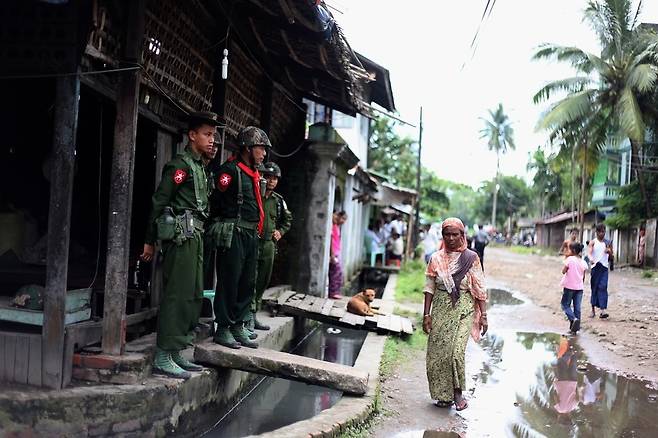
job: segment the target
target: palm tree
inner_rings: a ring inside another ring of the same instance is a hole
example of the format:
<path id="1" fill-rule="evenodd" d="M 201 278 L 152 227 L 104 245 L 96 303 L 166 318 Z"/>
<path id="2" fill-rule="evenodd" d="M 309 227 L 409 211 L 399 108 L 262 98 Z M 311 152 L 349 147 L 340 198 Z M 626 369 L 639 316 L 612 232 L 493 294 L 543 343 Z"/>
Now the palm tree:
<path id="1" fill-rule="evenodd" d="M 533 59 L 551 59 L 569 63 L 578 71 L 576 76 L 551 82 L 541 89 L 534 97 L 535 103 L 547 100 L 556 92 L 567 92 L 566 96 L 553 104 L 541 119 L 538 127 L 555 132 L 575 124 L 581 129 L 580 139 L 586 149 L 593 142 L 597 143 L 623 136 L 630 140 L 632 153 L 631 163 L 640 187 L 647 216 L 650 208 L 639 158 L 645 137 L 646 120 L 656 116 L 656 112 L 650 104 L 658 76 L 658 37 L 653 33 L 637 25 L 641 4 L 634 11 L 630 0 L 600 0 L 589 2 L 583 19 L 590 23 L 600 39 L 602 50 L 600 57 L 578 48 L 547 44 L 541 45 Z"/>
<path id="2" fill-rule="evenodd" d="M 499 103 L 498 107 L 494 110 L 488 110 L 489 115 L 488 119 L 482 118 L 486 126 L 480 130 L 481 138 L 486 138 L 489 149 L 495 151 L 497 156 L 496 171 L 496 177 L 493 189 L 493 203 L 491 223 L 494 227 L 496 223 L 497 193 L 499 186 L 498 181 L 499 177 L 500 155 L 515 149 L 514 136 L 514 132 L 509 117 L 505 114 L 502 104 Z"/>

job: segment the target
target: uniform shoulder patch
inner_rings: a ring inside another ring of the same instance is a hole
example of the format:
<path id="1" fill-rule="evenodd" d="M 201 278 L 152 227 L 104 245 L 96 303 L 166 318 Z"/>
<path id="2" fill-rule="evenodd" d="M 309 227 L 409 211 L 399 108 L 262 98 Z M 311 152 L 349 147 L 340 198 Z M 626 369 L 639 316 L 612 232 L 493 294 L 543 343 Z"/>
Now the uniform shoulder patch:
<path id="1" fill-rule="evenodd" d="M 232 176 L 225 172 L 221 173 L 217 180 L 217 188 L 221 191 L 226 191 L 226 190 L 230 185 L 232 180 Z"/>
<path id="2" fill-rule="evenodd" d="M 177 184 L 181 184 L 182 183 L 186 180 L 187 176 L 187 172 L 185 170 L 181 169 L 177 169 L 174 173 L 173 177 L 173 181 Z"/>

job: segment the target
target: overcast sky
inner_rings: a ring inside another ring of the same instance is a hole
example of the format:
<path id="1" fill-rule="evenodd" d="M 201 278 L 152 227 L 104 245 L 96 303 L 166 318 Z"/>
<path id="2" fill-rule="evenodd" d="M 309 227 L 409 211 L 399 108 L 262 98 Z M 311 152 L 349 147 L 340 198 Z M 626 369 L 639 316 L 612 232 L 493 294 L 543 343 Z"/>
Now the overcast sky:
<path id="1" fill-rule="evenodd" d="M 443 178 L 476 186 L 495 175 L 495 154 L 487 149 L 486 141 L 479 138 L 483 123 L 479 118 L 487 115 L 487 110 L 501 102 L 514 124 L 517 150 L 503 157 L 500 168 L 503 173 L 527 177 L 526 167 L 529 152 L 546 143 L 546 134 L 534 130 L 539 115 L 545 107 L 532 104 L 532 96 L 548 81 L 570 76 L 569 68 L 545 62 L 534 62 L 530 60 L 535 48 L 544 42 L 578 46 L 597 53 L 597 42 L 592 31 L 582 20 L 582 12 L 586 4 L 585 0 L 497 0 L 491 15 L 480 30 L 478 47 L 473 57 L 469 48 L 487 0 L 443 1 L 411 0 L 331 0 L 327 2 L 343 12 L 332 11 L 353 49 L 389 69 L 397 109 L 403 119 L 417 124 L 419 107 L 423 105 L 424 123 L 422 163 Z M 644 1 L 641 21 L 658 23 L 658 1 Z M 400 130 L 415 137 L 417 130 Z"/>

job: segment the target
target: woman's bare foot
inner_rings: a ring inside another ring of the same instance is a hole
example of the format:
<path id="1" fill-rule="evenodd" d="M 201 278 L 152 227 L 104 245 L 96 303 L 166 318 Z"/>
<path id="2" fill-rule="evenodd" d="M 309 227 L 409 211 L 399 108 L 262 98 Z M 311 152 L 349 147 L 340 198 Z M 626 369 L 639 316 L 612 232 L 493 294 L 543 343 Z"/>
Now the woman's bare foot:
<path id="1" fill-rule="evenodd" d="M 455 408 L 457 411 L 461 411 L 467 408 L 468 404 L 465 398 L 463 397 L 461 389 L 455 389 L 454 394 L 454 398 Z"/>

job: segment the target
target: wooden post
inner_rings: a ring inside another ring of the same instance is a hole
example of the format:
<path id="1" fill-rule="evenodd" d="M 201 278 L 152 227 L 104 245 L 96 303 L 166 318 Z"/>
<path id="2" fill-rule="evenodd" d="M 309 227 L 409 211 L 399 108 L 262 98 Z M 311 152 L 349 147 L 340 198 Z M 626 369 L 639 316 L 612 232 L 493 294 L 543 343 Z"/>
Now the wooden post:
<path id="1" fill-rule="evenodd" d="M 66 296 L 69 248 L 71 207 L 74 173 L 75 151 L 80 89 L 79 76 L 57 77 L 54 116 L 54 132 L 50 184 L 50 201 L 49 206 L 46 279 L 44 307 L 44 322 L 42 334 L 42 384 L 48 388 L 60 389 L 63 383 L 65 322 L 65 300 Z"/>
<path id="2" fill-rule="evenodd" d="M 130 233 L 135 147 L 137 126 L 140 71 L 135 70 L 122 73 L 117 93 L 116 112 L 109 206 L 107 258 L 106 267 L 103 321 L 102 351 L 106 354 L 122 354 L 125 346 L 127 281 L 130 244 Z M 141 52 L 143 44 L 145 0 L 138 0 L 134 2 L 122 1 L 127 16 L 125 31 L 124 59 L 134 62 L 141 62 Z"/>

